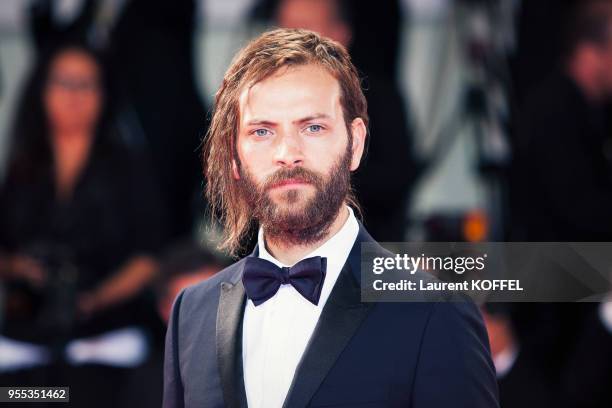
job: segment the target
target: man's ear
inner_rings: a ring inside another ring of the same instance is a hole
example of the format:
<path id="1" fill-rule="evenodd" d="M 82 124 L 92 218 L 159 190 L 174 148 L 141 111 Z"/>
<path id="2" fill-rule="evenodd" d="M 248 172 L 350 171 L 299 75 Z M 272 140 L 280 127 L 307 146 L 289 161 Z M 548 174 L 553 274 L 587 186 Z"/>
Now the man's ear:
<path id="1" fill-rule="evenodd" d="M 362 118 L 356 118 L 351 122 L 352 142 L 352 157 L 350 169 L 351 171 L 355 171 L 359 166 L 362 157 L 364 152 L 365 144 L 367 133 L 367 129 L 364 122 Z"/>
<path id="2" fill-rule="evenodd" d="M 233 157 L 232 160 L 232 173 L 233 177 L 235 180 L 239 180 L 240 178 L 240 174 L 238 169 L 238 165 L 235 159 Z"/>

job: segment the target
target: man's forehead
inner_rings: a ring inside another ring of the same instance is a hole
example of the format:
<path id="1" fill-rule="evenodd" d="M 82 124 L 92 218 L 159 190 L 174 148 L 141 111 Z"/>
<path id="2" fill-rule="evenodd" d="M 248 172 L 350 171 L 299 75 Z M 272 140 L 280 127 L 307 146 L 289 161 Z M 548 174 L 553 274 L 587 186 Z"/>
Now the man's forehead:
<path id="1" fill-rule="evenodd" d="M 340 87 L 338 81 L 325 68 L 312 64 L 298 66 L 284 67 L 265 79 L 243 89 L 239 98 L 239 104 L 241 123 L 254 119 L 271 120 L 275 117 L 299 116 L 318 115 L 325 114 L 333 118 L 341 111 L 340 100 Z"/>

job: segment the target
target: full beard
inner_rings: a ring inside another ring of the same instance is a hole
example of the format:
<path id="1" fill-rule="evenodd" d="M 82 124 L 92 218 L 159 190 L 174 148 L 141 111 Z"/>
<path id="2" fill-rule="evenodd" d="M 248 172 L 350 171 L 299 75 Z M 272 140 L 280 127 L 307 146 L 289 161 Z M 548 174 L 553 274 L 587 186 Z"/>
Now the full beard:
<path id="1" fill-rule="evenodd" d="M 351 152 L 349 143 L 345 152 L 334 165 L 327 176 L 322 175 L 316 172 L 300 167 L 279 170 L 269 177 L 263 183 L 258 184 L 245 169 L 241 168 L 241 176 L 239 183 L 241 192 L 248 206 L 252 211 L 252 217 L 257 220 L 265 232 L 266 239 L 282 245 L 308 245 L 321 241 L 327 234 L 347 196 L 350 189 L 350 174 Z M 314 196 L 308 199 L 302 198 L 305 193 L 296 189 L 291 189 L 279 195 L 277 199 L 283 201 L 282 205 L 275 203 L 269 193 L 270 187 L 287 179 L 298 179 L 309 183 L 315 190 Z"/>

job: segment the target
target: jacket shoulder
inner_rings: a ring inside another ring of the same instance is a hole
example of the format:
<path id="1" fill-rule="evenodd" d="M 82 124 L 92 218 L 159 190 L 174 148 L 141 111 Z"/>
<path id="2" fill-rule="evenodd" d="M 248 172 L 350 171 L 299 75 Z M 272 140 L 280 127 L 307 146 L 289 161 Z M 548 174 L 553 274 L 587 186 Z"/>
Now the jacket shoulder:
<path id="1" fill-rule="evenodd" d="M 182 305 L 196 303 L 206 302 L 214 299 L 218 299 L 219 291 L 222 283 L 227 282 L 235 283 L 241 279 L 242 266 L 245 260 L 244 258 L 228 266 L 211 277 L 207 279 L 189 286 L 182 290 Z"/>

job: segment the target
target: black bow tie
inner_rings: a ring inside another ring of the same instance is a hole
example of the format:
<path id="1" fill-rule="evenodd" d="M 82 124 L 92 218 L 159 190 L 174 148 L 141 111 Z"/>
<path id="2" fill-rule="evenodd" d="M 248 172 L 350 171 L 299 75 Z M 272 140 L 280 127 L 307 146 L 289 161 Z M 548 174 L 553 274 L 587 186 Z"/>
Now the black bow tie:
<path id="1" fill-rule="evenodd" d="M 317 256 L 305 259 L 297 263 L 291 267 L 279 267 L 269 261 L 256 257 L 247 257 L 245 263 L 242 281 L 248 298 L 252 300 L 255 306 L 259 305 L 275 295 L 279 288 L 283 284 L 290 284 L 303 296 L 316 306 L 319 300 L 326 273 L 326 258 Z"/>

